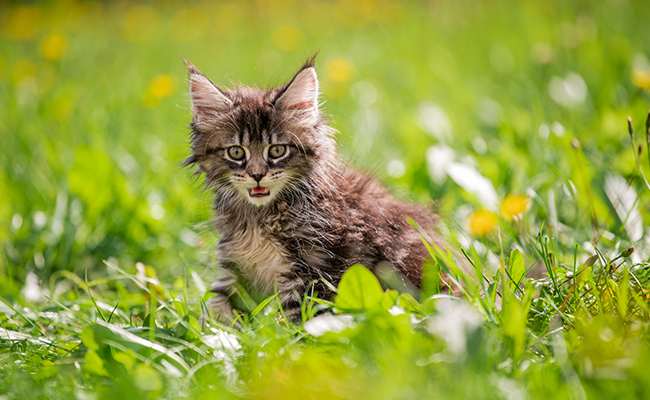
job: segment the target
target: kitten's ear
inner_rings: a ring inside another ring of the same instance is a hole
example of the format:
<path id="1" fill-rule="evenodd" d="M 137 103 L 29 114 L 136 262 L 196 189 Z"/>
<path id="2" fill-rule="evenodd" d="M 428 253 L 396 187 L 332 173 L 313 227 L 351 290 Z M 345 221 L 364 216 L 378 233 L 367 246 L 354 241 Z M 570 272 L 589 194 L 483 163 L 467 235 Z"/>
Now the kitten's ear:
<path id="1" fill-rule="evenodd" d="M 303 67 L 293 79 L 285 90 L 276 101 L 279 106 L 287 109 L 304 110 L 306 114 L 315 118 L 318 114 L 318 95 L 319 85 L 317 75 L 314 67 L 312 65 Z"/>
<path id="2" fill-rule="evenodd" d="M 189 90 L 192 106 L 192 111 L 195 118 L 199 121 L 207 117 L 214 116 L 227 111 L 232 107 L 233 102 L 201 72 L 192 64 L 184 60 L 189 72 Z"/>

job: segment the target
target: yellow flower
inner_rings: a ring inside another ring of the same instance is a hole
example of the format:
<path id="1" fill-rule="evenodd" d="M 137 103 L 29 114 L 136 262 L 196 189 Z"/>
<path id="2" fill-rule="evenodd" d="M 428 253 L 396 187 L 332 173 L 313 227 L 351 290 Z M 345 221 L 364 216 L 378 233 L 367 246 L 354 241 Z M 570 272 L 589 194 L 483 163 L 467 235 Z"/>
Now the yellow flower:
<path id="1" fill-rule="evenodd" d="M 67 39 L 63 35 L 55 34 L 48 34 L 41 40 L 40 45 L 40 53 L 42 57 L 46 59 L 51 61 L 55 61 L 60 60 L 65 53 L 67 49 Z"/>
<path id="2" fill-rule="evenodd" d="M 350 80 L 352 76 L 354 71 L 354 67 L 351 62 L 346 59 L 342 58 L 335 58 L 328 60 L 325 66 L 326 75 L 328 80 L 335 83 L 344 83 Z"/>
<path id="3" fill-rule="evenodd" d="M 159 98 L 163 98 L 168 96 L 172 94 L 175 85 L 174 78 L 170 75 L 159 75 L 153 79 L 150 85 L 149 89 L 153 97 Z"/>
<path id="4" fill-rule="evenodd" d="M 170 75 L 159 75 L 152 80 L 144 96 L 143 103 L 147 108 L 153 108 L 159 105 L 161 99 L 170 96 L 174 92 L 175 86 L 174 78 Z"/>
<path id="5" fill-rule="evenodd" d="M 507 195 L 503 200 L 501 206 L 501 210 L 503 214 L 507 217 L 512 218 L 518 218 L 529 209 L 530 205 L 530 199 L 525 195 Z"/>
<path id="6" fill-rule="evenodd" d="M 302 43 L 303 39 L 303 34 L 301 30 L 293 26 L 288 25 L 284 25 L 277 28 L 273 31 L 272 36 L 273 43 L 279 48 L 283 50 L 288 51 L 295 49 Z"/>
<path id="7" fill-rule="evenodd" d="M 645 71 L 638 69 L 634 69 L 632 73 L 632 77 L 631 79 L 633 84 L 638 87 L 646 91 L 650 92 L 650 70 Z"/>
<path id="8" fill-rule="evenodd" d="M 469 217 L 469 228 L 471 233 L 476 236 L 484 236 L 494 231 L 497 225 L 498 221 L 497 215 L 495 213 L 485 210 L 480 210 L 472 213 Z"/>

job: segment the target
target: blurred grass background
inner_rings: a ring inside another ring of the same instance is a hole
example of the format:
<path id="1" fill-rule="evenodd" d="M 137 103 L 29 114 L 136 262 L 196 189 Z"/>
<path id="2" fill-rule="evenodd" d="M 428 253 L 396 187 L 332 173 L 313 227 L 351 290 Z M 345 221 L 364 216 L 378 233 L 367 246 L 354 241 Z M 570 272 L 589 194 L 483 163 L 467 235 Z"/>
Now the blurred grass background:
<path id="1" fill-rule="evenodd" d="M 569 241 L 590 241 L 589 219 L 581 198 L 574 199 L 566 185 L 578 184 L 569 144 L 574 137 L 582 143 L 597 210 L 605 216 L 604 228 L 614 230 L 619 226 L 601 189 L 605 173 L 613 170 L 628 178 L 636 173 L 625 127 L 625 115 L 643 116 L 648 107 L 650 34 L 650 3 L 643 1 L 610 0 L 601 2 L 582 1 L 332 2 L 320 1 L 168 2 L 99 2 L 61 1 L 4 3 L 0 8 L 0 136 L 0 191 L 4 200 L 0 209 L 1 273 L 18 285 L 29 270 L 44 279 L 61 270 L 78 272 L 100 270 L 102 259 L 114 259 L 130 267 L 141 260 L 176 278 L 200 259 L 195 246 L 215 239 L 203 226 L 210 217 L 210 199 L 178 164 L 187 155 L 188 113 L 186 74 L 179 56 L 189 59 L 217 83 L 227 87 L 235 83 L 270 86 L 286 82 L 309 54 L 320 51 L 317 62 L 325 109 L 338 131 L 339 149 L 346 159 L 385 178 L 400 196 L 425 202 L 435 199 L 448 222 L 464 203 L 479 211 L 481 201 L 444 176 L 432 179 L 427 167 L 427 148 L 438 144 L 455 152 L 455 158 L 475 167 L 494 184 L 500 198 L 534 192 L 545 200 L 549 189 L 555 192 L 560 222 L 572 230 Z M 549 207 L 533 202 L 534 222 L 549 220 Z M 431 159 L 441 158 L 429 152 L 429 170 L 441 169 Z"/>
<path id="2" fill-rule="evenodd" d="M 626 127 L 626 115 L 634 117 L 638 145 L 645 142 L 643 123 L 650 105 L 650 2 L 642 0 L 566 1 L 329 1 L 101 2 L 66 0 L 0 3 L 0 290 L 1 396 L 12 398 L 79 398 L 208 397 L 360 398 L 369 393 L 378 398 L 432 397 L 487 398 L 638 398 L 647 397 L 650 233 L 650 191 L 643 184 Z M 180 163 L 188 155 L 189 109 L 184 66 L 179 56 L 189 59 L 217 84 L 271 86 L 287 82 L 308 56 L 316 52 L 324 109 L 331 117 L 342 158 L 381 177 L 401 199 L 436 204 L 442 217 L 440 228 L 454 247 L 467 249 L 482 279 L 480 289 L 464 298 L 471 304 L 421 298 L 422 304 L 393 292 L 377 293 L 382 305 L 335 321 L 320 319 L 308 328 L 278 321 L 276 311 L 262 312 L 235 332 L 214 324 L 199 328 L 200 301 L 211 273 L 204 261 L 218 235 L 211 228 L 210 196 Z M 640 151 L 642 171 L 650 172 L 645 144 Z M 453 344 L 438 322 L 465 342 Z M 183 358 L 174 368 L 160 351 Z M 548 276 L 522 281 L 526 269 Z M 188 370 L 174 369 L 185 362 Z"/>

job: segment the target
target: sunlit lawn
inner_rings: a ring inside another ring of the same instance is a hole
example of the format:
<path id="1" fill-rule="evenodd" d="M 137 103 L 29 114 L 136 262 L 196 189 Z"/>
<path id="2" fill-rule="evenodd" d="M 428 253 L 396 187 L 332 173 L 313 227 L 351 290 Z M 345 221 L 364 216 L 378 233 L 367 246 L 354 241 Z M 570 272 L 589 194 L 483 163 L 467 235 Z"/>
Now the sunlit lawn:
<path id="1" fill-rule="evenodd" d="M 650 104 L 650 4 L 646 1 L 586 1 L 310 2 L 85 2 L 65 1 L 0 4 L 0 306 L 0 395 L 9 398 L 397 398 L 597 398 L 634 399 L 650 397 L 650 303 L 650 216 L 650 188 L 640 173 L 650 174 L 645 122 Z M 214 275 L 212 248 L 219 235 L 211 227 L 210 195 L 181 163 L 188 154 L 189 112 L 183 57 L 192 61 L 216 83 L 229 88 L 238 83 L 268 87 L 286 82 L 307 57 L 315 53 L 324 107 L 336 129 L 341 158 L 380 177 L 400 199 L 435 205 L 441 216 L 440 230 L 456 258 L 431 250 L 437 263 L 426 270 L 424 288 L 414 296 L 385 289 L 364 268 L 356 267 L 345 277 L 334 305 L 305 299 L 303 325 L 284 320 L 275 300 L 250 306 L 234 328 L 200 319 L 206 287 Z M 437 271 L 443 269 L 465 288 L 461 300 L 437 295 Z M 626 118 L 632 115 L 637 147 L 631 143 Z"/>

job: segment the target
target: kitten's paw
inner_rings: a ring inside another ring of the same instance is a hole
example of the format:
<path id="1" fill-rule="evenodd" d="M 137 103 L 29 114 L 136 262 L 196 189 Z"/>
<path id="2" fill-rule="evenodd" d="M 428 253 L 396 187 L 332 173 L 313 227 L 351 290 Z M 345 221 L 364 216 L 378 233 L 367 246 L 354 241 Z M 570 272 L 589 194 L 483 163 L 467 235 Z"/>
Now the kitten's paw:
<path id="1" fill-rule="evenodd" d="M 301 298 L 297 292 L 298 291 L 284 292 L 281 291 L 279 296 L 280 300 L 285 316 L 290 320 L 295 323 L 300 321 L 302 317 Z"/>
<path id="2" fill-rule="evenodd" d="M 300 305 L 290 305 L 283 307 L 284 314 L 288 320 L 289 320 L 294 323 L 300 324 L 302 320 L 302 311 Z"/>
<path id="3" fill-rule="evenodd" d="M 232 276 L 225 276 L 218 279 L 211 284 L 210 291 L 213 293 L 229 295 L 233 294 L 232 293 L 233 289 L 232 289 L 236 282 L 236 278 Z"/>
<path id="4" fill-rule="evenodd" d="M 236 318 L 231 305 L 227 297 L 223 294 L 219 294 L 214 297 L 210 299 L 206 302 L 206 306 L 212 311 L 213 318 L 217 321 L 226 324 L 231 324 Z M 202 318 L 205 319 L 209 319 L 209 315 L 203 315 Z"/>
<path id="5" fill-rule="evenodd" d="M 279 299 L 283 309 L 284 313 L 288 319 L 294 322 L 299 322 L 302 317 L 301 307 L 302 293 L 304 293 L 305 285 L 302 279 L 293 277 L 292 279 L 285 279 L 278 282 Z"/>

